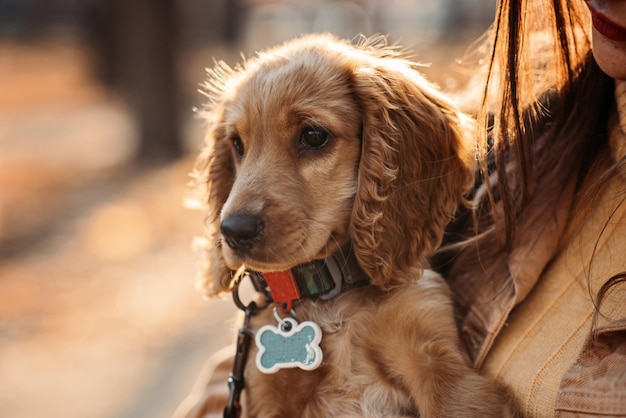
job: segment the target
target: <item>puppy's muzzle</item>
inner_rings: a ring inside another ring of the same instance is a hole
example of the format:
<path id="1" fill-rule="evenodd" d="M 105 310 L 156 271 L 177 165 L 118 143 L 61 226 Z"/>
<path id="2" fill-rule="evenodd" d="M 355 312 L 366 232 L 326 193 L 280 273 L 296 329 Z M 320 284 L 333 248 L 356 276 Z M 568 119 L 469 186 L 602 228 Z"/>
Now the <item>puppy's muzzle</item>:
<path id="1" fill-rule="evenodd" d="M 260 238 L 263 232 L 264 227 L 264 223 L 263 219 L 257 216 L 248 214 L 237 214 L 226 218 L 221 222 L 220 229 L 221 233 L 229 247 L 236 251 L 241 252 L 249 251 L 252 247 Z"/>

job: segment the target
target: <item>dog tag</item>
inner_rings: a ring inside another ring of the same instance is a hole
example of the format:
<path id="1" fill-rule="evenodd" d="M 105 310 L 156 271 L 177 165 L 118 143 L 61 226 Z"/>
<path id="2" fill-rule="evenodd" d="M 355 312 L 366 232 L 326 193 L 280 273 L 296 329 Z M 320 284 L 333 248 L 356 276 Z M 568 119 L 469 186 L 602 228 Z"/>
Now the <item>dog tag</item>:
<path id="1" fill-rule="evenodd" d="M 312 321 L 304 321 L 300 324 L 293 318 L 280 319 L 278 326 L 266 325 L 260 328 L 256 334 L 255 341 L 258 348 L 256 359 L 257 368 L 263 373 L 272 374 L 283 368 L 293 368 L 297 367 L 303 370 L 314 370 L 321 364 L 323 356 L 322 351 L 319 345 L 322 335 L 320 327 Z"/>

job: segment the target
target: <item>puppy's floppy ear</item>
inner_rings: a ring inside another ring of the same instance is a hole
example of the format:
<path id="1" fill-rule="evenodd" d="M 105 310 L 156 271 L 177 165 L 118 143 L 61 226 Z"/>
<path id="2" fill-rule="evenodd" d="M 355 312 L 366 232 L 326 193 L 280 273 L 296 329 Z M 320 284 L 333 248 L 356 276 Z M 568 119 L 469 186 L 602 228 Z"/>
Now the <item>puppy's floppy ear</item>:
<path id="1" fill-rule="evenodd" d="M 235 169 L 231 147 L 221 122 L 223 118 L 224 106 L 220 102 L 220 97 L 226 87 L 225 83 L 211 80 L 204 86 L 209 88 L 209 96 L 214 102 L 211 110 L 202 113 L 208 122 L 208 129 L 205 140 L 206 146 L 197 159 L 193 174 L 195 186 L 199 189 L 197 194 L 202 195 L 206 200 L 201 203 L 208 208 L 205 223 L 206 238 L 201 243 L 202 248 L 203 274 L 201 285 L 207 295 L 212 296 L 228 289 L 232 278 L 232 272 L 226 265 L 222 256 L 220 232 L 220 214 L 234 183 Z M 209 75 L 215 77 L 224 75 L 215 71 Z"/>
<path id="2" fill-rule="evenodd" d="M 363 109 L 362 155 L 359 167 L 358 185 L 350 228 L 350 233 L 358 260 L 375 285 L 390 289 L 403 283 L 426 267 L 426 259 L 441 242 L 444 229 L 473 183 L 474 162 L 474 149 L 471 143 L 471 121 L 463 127 L 464 116 L 434 87 L 427 82 L 409 63 L 397 58 L 381 58 L 355 69 L 353 82 L 356 95 Z"/>

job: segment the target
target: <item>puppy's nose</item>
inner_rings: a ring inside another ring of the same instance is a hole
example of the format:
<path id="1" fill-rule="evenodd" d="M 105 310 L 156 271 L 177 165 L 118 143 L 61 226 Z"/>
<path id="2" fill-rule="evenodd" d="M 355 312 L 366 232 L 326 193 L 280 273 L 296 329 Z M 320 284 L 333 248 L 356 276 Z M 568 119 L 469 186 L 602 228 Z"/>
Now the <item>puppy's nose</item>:
<path id="1" fill-rule="evenodd" d="M 220 226 L 220 230 L 228 246 L 235 250 L 249 250 L 254 243 L 259 239 L 263 231 L 264 225 L 263 219 L 254 215 L 242 214 L 238 214 L 229 217 L 223 220 Z"/>

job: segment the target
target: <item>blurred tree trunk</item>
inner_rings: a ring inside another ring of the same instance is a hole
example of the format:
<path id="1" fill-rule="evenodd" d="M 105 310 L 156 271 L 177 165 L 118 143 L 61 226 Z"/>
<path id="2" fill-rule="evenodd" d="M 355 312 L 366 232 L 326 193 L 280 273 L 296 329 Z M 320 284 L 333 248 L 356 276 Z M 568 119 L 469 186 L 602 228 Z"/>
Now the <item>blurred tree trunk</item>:
<path id="1" fill-rule="evenodd" d="M 224 42 L 231 46 L 236 44 L 239 39 L 239 36 L 241 28 L 241 21 L 245 11 L 243 3 L 241 0 L 224 0 L 224 18 L 221 36 Z"/>
<path id="2" fill-rule="evenodd" d="M 130 107 L 139 127 L 139 145 L 136 159 L 138 163 L 151 165 L 173 160 L 182 154 L 182 142 L 180 138 L 180 94 L 176 68 L 178 43 L 177 13 L 174 0 L 105 0 L 97 29 L 97 42 L 100 44 L 104 78 L 117 87 Z"/>

